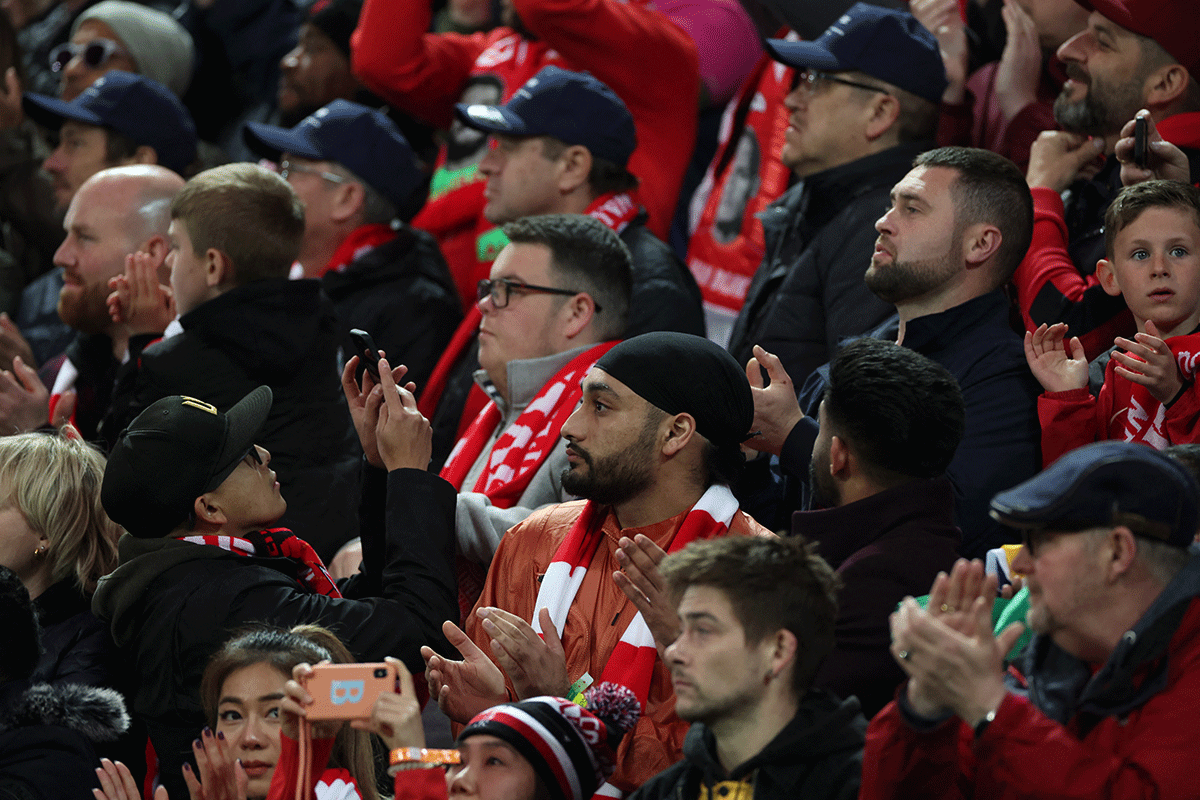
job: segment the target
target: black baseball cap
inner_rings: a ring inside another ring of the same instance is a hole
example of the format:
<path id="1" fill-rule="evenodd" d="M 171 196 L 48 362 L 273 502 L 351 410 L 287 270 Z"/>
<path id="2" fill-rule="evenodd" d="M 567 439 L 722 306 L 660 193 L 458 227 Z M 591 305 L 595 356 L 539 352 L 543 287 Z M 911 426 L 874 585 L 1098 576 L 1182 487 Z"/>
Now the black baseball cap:
<path id="1" fill-rule="evenodd" d="M 1183 548 L 1191 544 L 1200 524 L 1200 488 L 1188 470 L 1177 461 L 1148 446 L 1137 443 L 1111 440 L 1094 443 L 1069 452 L 1039 474 L 1011 489 L 997 494 L 991 502 L 991 516 L 1012 528 L 1076 531 L 1095 527 L 1125 525 L 1137 534 Z"/>
<path id="2" fill-rule="evenodd" d="M 110 518 L 139 538 L 159 538 L 178 528 L 188 517 L 198 496 L 220 487 L 250 450 L 270 412 L 273 398 L 271 388 L 261 385 L 224 413 L 205 401 L 178 395 L 160 399 L 139 414 L 119 438 L 108 459 L 101 490 L 101 502 Z"/>

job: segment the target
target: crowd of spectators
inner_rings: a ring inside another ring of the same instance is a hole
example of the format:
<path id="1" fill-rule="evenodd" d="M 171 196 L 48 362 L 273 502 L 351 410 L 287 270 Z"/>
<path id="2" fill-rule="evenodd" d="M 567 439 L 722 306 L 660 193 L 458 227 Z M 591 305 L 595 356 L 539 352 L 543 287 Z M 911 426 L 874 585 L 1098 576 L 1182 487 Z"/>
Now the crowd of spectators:
<path id="1" fill-rule="evenodd" d="M 2 0 L 0 18 L 0 623 L 0 796 L 34 800 L 557 798 L 1200 798 L 1189 768 L 1200 673 L 1200 201 L 1200 16 L 1183 0 Z M 358 710 L 364 687 L 362 662 L 384 690 Z"/>

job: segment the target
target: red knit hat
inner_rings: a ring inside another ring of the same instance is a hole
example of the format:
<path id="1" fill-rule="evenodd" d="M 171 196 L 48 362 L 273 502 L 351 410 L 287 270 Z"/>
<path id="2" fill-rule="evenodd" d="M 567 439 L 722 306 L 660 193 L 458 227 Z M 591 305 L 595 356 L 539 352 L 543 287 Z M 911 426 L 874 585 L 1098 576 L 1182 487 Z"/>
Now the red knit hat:
<path id="1" fill-rule="evenodd" d="M 1108 19 L 1126 29 L 1154 40 L 1181 65 L 1187 69 L 1194 80 L 1200 80 L 1200 19 L 1200 15 L 1197 11 L 1196 0 L 1076 0 L 1081 6 L 1098 12 Z"/>

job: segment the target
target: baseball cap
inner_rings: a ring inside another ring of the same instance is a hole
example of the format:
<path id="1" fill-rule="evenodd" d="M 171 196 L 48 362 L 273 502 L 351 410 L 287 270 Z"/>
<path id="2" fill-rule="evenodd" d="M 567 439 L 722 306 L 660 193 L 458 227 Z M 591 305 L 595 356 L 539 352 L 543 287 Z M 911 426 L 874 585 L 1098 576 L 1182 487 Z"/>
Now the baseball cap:
<path id="1" fill-rule="evenodd" d="M 858 2 L 850 8 L 815 41 L 766 40 L 766 48 L 774 59 L 793 67 L 835 71 L 855 70 L 872 76 L 936 104 L 940 102 L 948 82 L 936 38 L 909 13 Z"/>
<path id="2" fill-rule="evenodd" d="M 408 142 L 392 121 L 382 111 L 339 98 L 318 110 L 290 129 L 261 123 L 248 122 L 243 130 L 244 139 L 252 151 L 273 161 L 279 161 L 283 153 L 314 160 L 339 163 L 396 205 L 402 204 L 423 181 L 421 169 Z"/>
<path id="3" fill-rule="evenodd" d="M 638 144 L 633 118 L 624 102 L 606 85 L 588 73 L 568 71 L 555 66 L 547 66 L 530 79 L 502 106 L 455 104 L 456 115 L 463 124 L 482 131 L 513 136 L 550 136 L 570 145 L 584 145 L 593 155 L 624 167 Z"/>
<path id="4" fill-rule="evenodd" d="M 211 404 L 195 398 L 177 395 L 160 399 L 141 412 L 121 435 L 109 456 L 101 488 L 101 502 L 109 517 L 138 538 L 157 538 L 166 535 L 187 519 L 197 497 L 220 486 L 249 452 L 270 412 L 273 396 L 269 386 L 259 386 L 224 413 Z"/>
<path id="5" fill-rule="evenodd" d="M 81 94 L 69 102 L 47 95 L 24 93 L 23 104 L 25 112 L 39 124 L 56 130 L 66 119 L 112 129 L 129 137 L 136 143 L 154 148 L 159 163 L 181 174 L 195 158 L 197 142 L 195 126 L 189 113 L 174 94 L 164 85 L 144 76 L 113 70 L 100 77 Z"/>
<path id="6" fill-rule="evenodd" d="M 1200 80 L 1200 47 L 1196 46 L 1200 38 L 1200 18 L 1194 0 L 1075 0 L 1083 7 L 1098 12 L 1111 21 L 1133 32 L 1152 39 L 1171 55 L 1177 62 L 1186 68 L 1194 80 Z"/>
<path id="7" fill-rule="evenodd" d="M 1113 525 L 1125 525 L 1137 534 L 1183 548 L 1190 546 L 1200 524 L 1200 488 L 1188 470 L 1173 459 L 1146 445 L 1121 441 L 1102 441 L 1069 452 L 1041 473 L 1011 489 L 997 494 L 991 503 L 991 515 L 1003 524 L 1016 528 L 1047 528 L 1066 531 Z"/>

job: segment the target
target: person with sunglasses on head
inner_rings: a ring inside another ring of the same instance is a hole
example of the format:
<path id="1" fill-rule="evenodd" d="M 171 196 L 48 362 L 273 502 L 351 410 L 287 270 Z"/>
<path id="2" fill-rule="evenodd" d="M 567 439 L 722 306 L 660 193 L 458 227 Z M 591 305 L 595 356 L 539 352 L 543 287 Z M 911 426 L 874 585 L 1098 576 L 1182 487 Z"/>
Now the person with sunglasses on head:
<path id="1" fill-rule="evenodd" d="M 784 101 L 790 115 L 780 159 L 800 180 L 762 213 L 766 257 L 752 279 L 729 339 L 729 351 L 744 364 L 757 344 L 778 355 L 790 377 L 800 386 L 811 371 L 830 360 L 841 339 L 864 333 L 890 316 L 893 309 L 871 293 L 863 281 L 863 265 L 869 261 L 876 236 L 873 224 L 886 204 L 892 186 L 906 174 L 915 155 L 934 146 L 938 107 L 947 79 L 935 39 L 908 13 L 860 3 L 854 5 L 815 41 L 767 40 L 767 51 L 779 62 L 797 70 L 796 84 Z"/>

